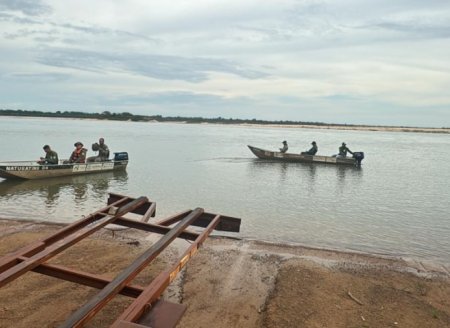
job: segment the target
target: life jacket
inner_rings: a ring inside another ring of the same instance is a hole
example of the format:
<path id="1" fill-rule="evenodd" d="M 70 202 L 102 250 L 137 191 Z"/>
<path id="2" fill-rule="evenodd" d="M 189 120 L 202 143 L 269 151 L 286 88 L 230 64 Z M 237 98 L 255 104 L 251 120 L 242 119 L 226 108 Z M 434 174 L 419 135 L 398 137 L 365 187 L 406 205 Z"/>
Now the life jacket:
<path id="1" fill-rule="evenodd" d="M 72 154 L 70 160 L 72 162 L 76 162 L 81 155 L 81 154 L 84 149 L 85 148 L 81 148 L 79 149 L 75 149 Z M 82 161 L 78 162 L 80 163 L 84 163 L 86 161 L 84 160 Z"/>

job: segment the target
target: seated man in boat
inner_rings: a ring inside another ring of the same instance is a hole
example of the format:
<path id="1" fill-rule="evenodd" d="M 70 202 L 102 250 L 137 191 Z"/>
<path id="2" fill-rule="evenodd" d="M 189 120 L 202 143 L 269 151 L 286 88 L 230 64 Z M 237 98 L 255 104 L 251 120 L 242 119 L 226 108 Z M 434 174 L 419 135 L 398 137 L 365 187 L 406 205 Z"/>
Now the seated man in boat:
<path id="1" fill-rule="evenodd" d="M 283 146 L 284 147 L 280 148 L 279 149 L 281 153 L 285 153 L 288 149 L 288 146 L 287 141 L 284 141 L 282 142 Z"/>
<path id="2" fill-rule="evenodd" d="M 344 159 L 347 155 L 347 152 L 353 155 L 353 152 L 348 148 L 347 147 L 345 142 L 343 142 L 341 146 L 339 148 L 339 152 L 338 154 L 333 156 L 334 157 L 344 157 Z"/>
<path id="3" fill-rule="evenodd" d="M 73 151 L 69 160 L 68 163 L 85 163 L 86 159 L 86 157 L 87 149 L 83 148 L 83 144 L 81 142 L 77 142 L 73 145 L 76 147 L 74 151 Z"/>
<path id="4" fill-rule="evenodd" d="M 93 156 L 88 158 L 87 161 L 90 162 L 101 162 L 105 161 L 109 159 L 109 154 L 110 154 L 108 146 L 104 143 L 104 138 L 100 138 L 98 143 L 96 143 L 92 144 L 92 150 L 95 151 L 99 151 L 98 156 Z"/>
<path id="5" fill-rule="evenodd" d="M 58 164 L 59 160 L 58 159 L 58 155 L 55 151 L 51 150 L 50 146 L 48 145 L 44 145 L 43 148 L 46 154 L 45 159 L 44 157 L 40 157 L 40 159 L 37 163 L 41 165 L 52 164 Z"/>
<path id="6" fill-rule="evenodd" d="M 309 150 L 305 152 L 301 152 L 301 155 L 315 155 L 317 153 L 318 149 L 317 145 L 315 141 L 311 142 L 312 146 Z"/>

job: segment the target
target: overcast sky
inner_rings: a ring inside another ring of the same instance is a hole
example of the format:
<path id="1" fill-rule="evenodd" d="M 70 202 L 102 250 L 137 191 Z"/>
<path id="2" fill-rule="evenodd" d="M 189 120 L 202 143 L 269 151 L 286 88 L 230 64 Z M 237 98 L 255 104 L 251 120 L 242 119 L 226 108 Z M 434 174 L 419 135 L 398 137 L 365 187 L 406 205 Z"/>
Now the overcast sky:
<path id="1" fill-rule="evenodd" d="M 124 0 L 0 0 L 0 108 L 52 111 L 60 110 L 128 112 L 145 115 L 222 117 L 309 121 L 337 123 L 450 127 L 450 0 L 419 0 L 306 0 L 174 0 L 168 1 Z"/>

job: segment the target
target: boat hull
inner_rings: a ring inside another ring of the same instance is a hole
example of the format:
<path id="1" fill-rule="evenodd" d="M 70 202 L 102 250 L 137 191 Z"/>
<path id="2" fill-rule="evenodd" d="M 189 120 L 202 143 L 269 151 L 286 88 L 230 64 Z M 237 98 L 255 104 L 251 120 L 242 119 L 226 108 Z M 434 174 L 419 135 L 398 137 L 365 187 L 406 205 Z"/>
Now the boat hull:
<path id="1" fill-rule="evenodd" d="M 119 170 L 125 170 L 128 163 L 127 159 L 122 161 L 112 161 L 72 164 L 46 165 L 41 165 L 29 163 L 28 164 L 18 163 L 0 163 L 0 177 L 6 179 L 41 179 L 65 176 L 88 174 L 92 173 L 105 172 Z"/>
<path id="2" fill-rule="evenodd" d="M 359 164 L 355 159 L 350 157 L 346 158 L 342 158 L 329 156 L 317 156 L 300 154 L 288 153 L 283 153 L 274 151 L 270 151 L 248 145 L 248 147 L 257 158 L 268 160 L 274 160 L 287 162 L 310 163 L 318 163 L 340 165 L 344 165 L 355 166 Z"/>

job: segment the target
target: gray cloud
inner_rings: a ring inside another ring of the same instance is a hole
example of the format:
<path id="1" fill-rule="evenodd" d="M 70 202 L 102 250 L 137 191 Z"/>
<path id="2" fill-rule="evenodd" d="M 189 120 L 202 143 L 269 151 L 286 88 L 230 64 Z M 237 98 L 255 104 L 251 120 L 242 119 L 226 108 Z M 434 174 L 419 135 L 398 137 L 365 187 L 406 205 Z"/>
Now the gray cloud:
<path id="1" fill-rule="evenodd" d="M 139 75 L 165 80 L 182 80 L 190 82 L 200 82 L 208 79 L 208 72 L 218 72 L 234 74 L 238 76 L 250 79 L 255 79 L 268 76 L 263 72 L 245 68 L 234 62 L 207 58 L 191 58 L 172 56 L 141 54 L 118 54 L 110 53 L 106 54 L 97 52 L 71 49 L 60 49 L 48 48 L 41 52 L 36 60 L 40 63 L 51 66 L 71 68 L 80 70 L 100 72 L 115 71 L 127 71 Z"/>
<path id="2" fill-rule="evenodd" d="M 413 21 L 408 23 L 390 22 L 383 22 L 377 23 L 366 27 L 381 29 L 398 32 L 401 32 L 410 36 L 424 37 L 431 38 L 446 38 L 450 37 L 450 25 L 444 26 L 440 25 L 422 24 L 416 21 Z"/>
<path id="3" fill-rule="evenodd" d="M 38 0 L 2 0 L 0 3 L 0 11 L 16 11 L 21 12 L 26 15 L 34 16 L 38 16 L 44 14 L 52 12 L 51 7 Z"/>
<path id="4" fill-rule="evenodd" d="M 67 80 L 70 78 L 70 74 L 58 73 L 14 73 L 10 74 L 6 74 L 8 75 L 2 77 L 10 79 L 12 80 L 21 81 L 28 83 L 45 82 L 58 82 L 62 81 Z"/>
<path id="5" fill-rule="evenodd" d="M 15 32 L 11 33 L 6 32 L 2 34 L 4 37 L 11 40 L 30 37 L 34 37 L 34 40 L 40 42 L 52 42 L 57 40 L 59 38 L 55 37 L 58 35 L 57 31 L 52 30 L 44 31 L 37 29 L 21 28 L 23 29 L 17 29 Z"/>
<path id="6" fill-rule="evenodd" d="M 159 39 L 150 37 L 137 33 L 132 33 L 127 31 L 88 25 L 84 25 L 68 23 L 59 23 L 49 20 L 41 20 L 32 18 L 28 16 L 24 17 L 14 14 L 2 12 L 0 10 L 0 22 L 8 22 L 27 26 L 31 25 L 43 27 L 41 33 L 50 33 L 44 28 L 52 27 L 53 31 L 58 30 L 61 34 L 65 34 L 65 30 L 66 30 L 82 33 L 80 34 L 102 35 L 119 36 L 128 37 L 132 39 L 139 39 L 156 43 L 161 43 Z M 18 33 L 10 33 L 5 35 L 5 37 L 12 38 L 13 35 L 16 38 L 27 35 L 22 35 Z"/>
<path id="7" fill-rule="evenodd" d="M 156 38 L 152 38 L 145 36 L 141 34 L 131 33 L 126 31 L 114 29 L 98 27 L 99 26 L 85 26 L 66 23 L 64 24 L 51 23 L 51 25 L 76 31 L 95 35 L 110 34 L 122 35 L 125 36 L 142 39 L 149 41 L 156 42 L 160 42 Z"/>
<path id="8" fill-rule="evenodd" d="M 178 105 L 188 106 L 193 104 L 200 105 L 216 105 L 224 101 L 224 98 L 220 96 L 208 94 L 199 94 L 188 92 L 174 91 L 172 92 L 154 93 L 143 95 L 132 95 L 122 96 L 115 99 L 109 104 L 131 105 L 150 104 L 157 105 L 169 105 L 180 106 Z"/>
<path id="9" fill-rule="evenodd" d="M 42 23 L 32 18 L 28 17 L 21 17 L 16 15 L 3 12 L 0 11 L 0 21 L 7 22 L 12 22 L 18 24 L 22 24 L 26 25 L 31 24 L 42 24 Z"/>

